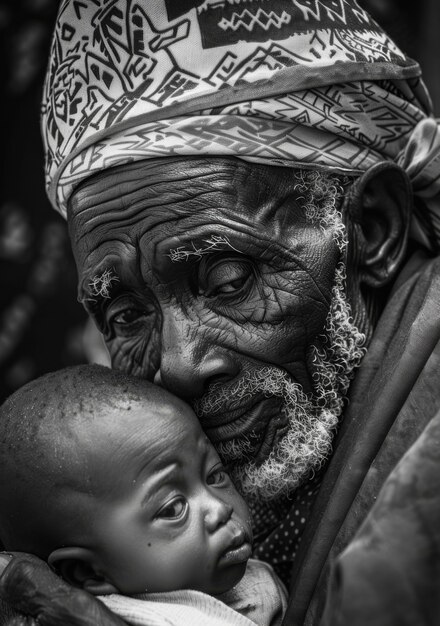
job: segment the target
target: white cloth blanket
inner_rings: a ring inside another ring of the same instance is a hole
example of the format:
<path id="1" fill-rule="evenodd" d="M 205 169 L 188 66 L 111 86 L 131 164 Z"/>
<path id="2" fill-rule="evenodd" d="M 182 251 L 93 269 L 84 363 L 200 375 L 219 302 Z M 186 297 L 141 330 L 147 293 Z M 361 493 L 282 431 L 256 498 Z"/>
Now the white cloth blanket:
<path id="1" fill-rule="evenodd" d="M 238 585 L 229 591 L 215 597 L 195 590 L 183 590 L 161 593 L 146 593 L 127 596 L 114 594 L 98 597 L 112 611 L 117 614 L 127 623 L 137 626 L 252 626 L 280 626 L 287 606 L 287 594 L 284 587 L 268 564 L 251 559 L 248 564 L 245 575 Z"/>

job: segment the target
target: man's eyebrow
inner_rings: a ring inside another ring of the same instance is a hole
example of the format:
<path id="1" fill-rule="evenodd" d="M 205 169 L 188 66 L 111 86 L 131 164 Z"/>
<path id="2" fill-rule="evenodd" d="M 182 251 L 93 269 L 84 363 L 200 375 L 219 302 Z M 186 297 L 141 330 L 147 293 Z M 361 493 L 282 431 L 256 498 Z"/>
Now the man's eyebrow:
<path id="1" fill-rule="evenodd" d="M 183 245 L 176 248 L 171 248 L 169 253 L 165 255 L 170 258 L 172 262 L 178 262 L 187 261 L 191 258 L 194 260 L 199 260 L 205 255 L 214 253 L 220 250 L 227 248 L 231 249 L 238 253 L 242 253 L 232 245 L 226 236 L 216 235 L 212 235 L 207 239 L 203 239 L 201 244 L 191 243 L 189 248 L 187 248 Z"/>
<path id="2" fill-rule="evenodd" d="M 83 297 L 82 299 L 95 302 L 110 299 L 116 283 L 121 282 L 114 269 L 115 268 L 106 268 L 101 272 L 90 277 L 88 282 L 84 281 L 82 287 Z"/>

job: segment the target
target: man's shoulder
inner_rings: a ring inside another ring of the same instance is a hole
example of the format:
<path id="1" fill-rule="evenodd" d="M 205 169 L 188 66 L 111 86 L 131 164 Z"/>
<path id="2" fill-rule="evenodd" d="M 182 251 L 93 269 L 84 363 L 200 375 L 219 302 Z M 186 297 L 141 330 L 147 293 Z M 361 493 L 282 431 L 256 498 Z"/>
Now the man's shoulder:
<path id="1" fill-rule="evenodd" d="M 360 626 L 375 623 L 382 623 L 385 615 L 387 624 L 398 626 L 417 623 L 438 624 L 440 619 L 440 598 L 438 591 L 440 584 L 440 467 L 440 410 L 430 421 L 416 441 L 404 455 L 386 480 L 373 506 L 354 539 L 335 562 L 332 574 L 331 596 L 327 603 L 327 614 L 322 622 L 333 625 L 335 616 L 334 611 L 338 611 L 337 622 L 341 626 L 355 623 Z"/>
<path id="2" fill-rule="evenodd" d="M 331 563 L 349 546 L 365 519 L 374 512 L 382 488 L 408 452 L 424 434 L 425 430 L 440 410 L 439 368 L 440 364 L 440 258 L 422 260 L 405 269 L 394 288 L 351 389 L 350 399 L 336 443 L 334 453 L 326 471 L 322 485 L 313 509 L 312 522 L 308 526 L 302 541 L 302 550 L 293 572 L 293 602 L 290 613 L 298 623 L 305 619 L 305 613 L 322 615 Z M 306 596 L 303 612 L 294 608 L 295 600 Z M 423 455 L 418 458 L 423 464 Z"/>
<path id="3" fill-rule="evenodd" d="M 440 283 L 440 256 L 432 257 L 428 257 L 419 251 L 410 258 L 399 274 L 390 293 L 388 300 L 380 320 L 378 329 L 380 332 L 380 326 L 389 314 L 390 310 L 411 307 L 411 311 L 415 316 L 426 300 L 438 297 L 438 287 Z M 440 310 L 437 317 L 440 318 Z"/>

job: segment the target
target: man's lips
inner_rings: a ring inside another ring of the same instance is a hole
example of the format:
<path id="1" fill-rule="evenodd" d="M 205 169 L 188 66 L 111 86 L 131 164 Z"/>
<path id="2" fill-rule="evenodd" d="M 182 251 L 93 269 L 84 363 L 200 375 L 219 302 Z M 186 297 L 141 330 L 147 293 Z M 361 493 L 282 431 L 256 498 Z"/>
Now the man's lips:
<path id="1" fill-rule="evenodd" d="M 260 465 L 269 455 L 274 448 L 276 444 L 287 432 L 289 428 L 289 424 L 287 423 L 283 424 L 270 422 L 264 432 L 263 435 L 261 444 L 254 455 L 253 459 L 256 465 Z"/>
<path id="2" fill-rule="evenodd" d="M 245 436 L 260 439 L 264 432 L 268 424 L 273 423 L 274 426 L 280 427 L 287 424 L 287 418 L 281 410 L 282 399 L 278 397 L 262 398 L 260 397 L 251 404 L 249 403 L 241 408 L 239 412 L 234 411 L 226 413 L 226 420 L 224 415 L 218 416 L 216 421 L 210 419 L 212 426 L 208 424 L 206 418 L 201 416 L 201 423 L 208 437 L 214 444 L 220 442 L 241 438 Z"/>
<path id="3" fill-rule="evenodd" d="M 255 407 L 261 403 L 265 398 L 264 394 L 258 393 L 250 397 L 239 400 L 234 400 L 233 394 L 225 407 L 211 412 L 205 412 L 197 413 L 199 418 L 202 423 L 205 430 L 221 426 L 225 426 L 233 422 L 241 421 L 239 420 L 251 411 Z M 271 397 L 272 401 L 275 398 Z"/>

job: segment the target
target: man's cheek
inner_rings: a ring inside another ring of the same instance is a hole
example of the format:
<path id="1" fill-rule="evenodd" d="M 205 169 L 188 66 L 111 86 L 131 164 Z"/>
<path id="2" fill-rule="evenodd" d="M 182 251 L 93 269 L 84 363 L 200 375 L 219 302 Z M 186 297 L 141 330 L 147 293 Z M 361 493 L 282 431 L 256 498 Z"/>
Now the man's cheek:
<path id="1" fill-rule="evenodd" d="M 245 328 L 250 331 L 247 339 L 248 351 L 252 351 L 252 357 L 284 368 L 302 384 L 306 384 L 310 375 L 307 364 L 307 355 L 310 351 L 311 345 L 316 342 L 316 338 L 323 333 L 330 305 L 330 299 L 317 290 L 315 285 L 306 284 L 303 280 L 296 280 L 294 285 L 284 281 L 272 289 L 265 288 L 266 296 L 264 302 L 264 309 L 258 316 L 262 321 L 255 324 L 246 324 Z M 259 305 L 255 301 L 255 312 Z M 253 319 L 258 317 L 254 311 Z"/>
<path id="2" fill-rule="evenodd" d="M 269 276 L 265 286 L 266 321 L 274 325 L 283 325 L 283 332 L 296 335 L 297 340 L 301 340 L 301 336 L 307 341 L 313 335 L 322 330 L 331 303 L 331 284 L 320 284 L 310 276 L 308 272 L 303 270 L 294 272 L 281 272 Z"/>
<path id="3" fill-rule="evenodd" d="M 152 380 L 160 366 L 160 338 L 157 331 L 153 331 L 148 339 L 140 335 L 129 338 L 116 337 L 106 342 L 111 359 L 112 367 L 119 370 L 146 380 Z"/>

